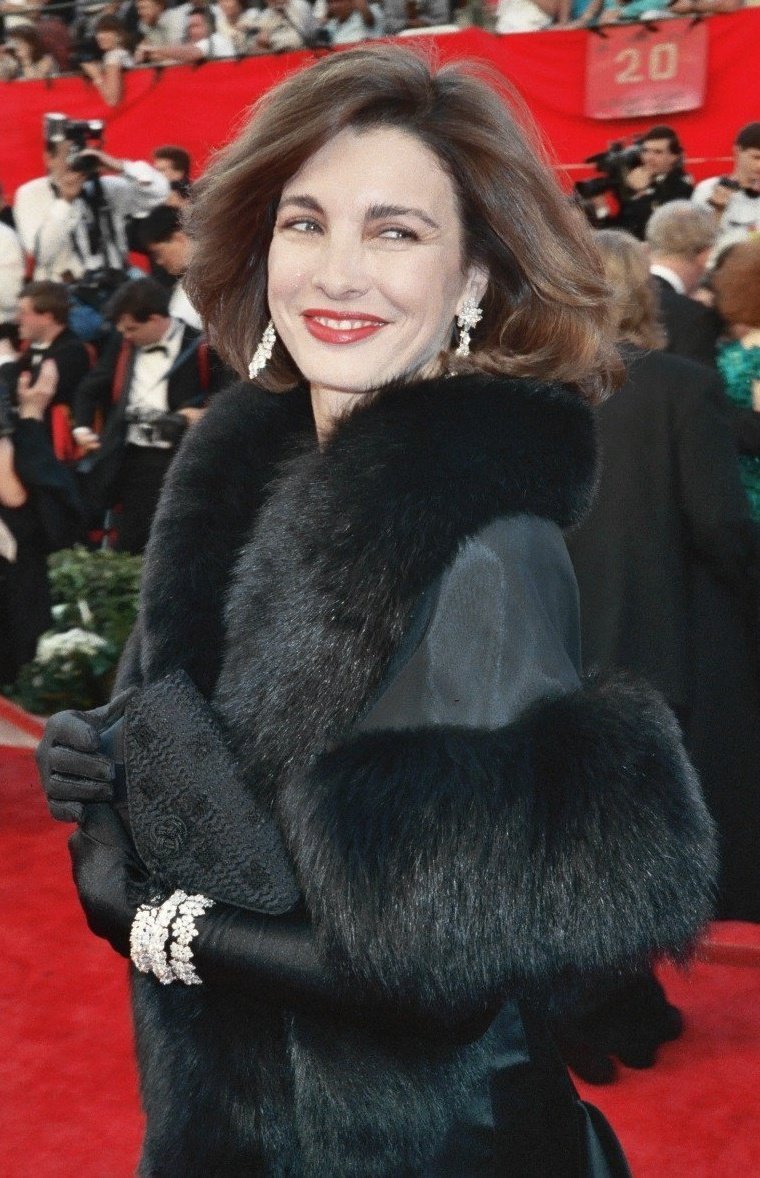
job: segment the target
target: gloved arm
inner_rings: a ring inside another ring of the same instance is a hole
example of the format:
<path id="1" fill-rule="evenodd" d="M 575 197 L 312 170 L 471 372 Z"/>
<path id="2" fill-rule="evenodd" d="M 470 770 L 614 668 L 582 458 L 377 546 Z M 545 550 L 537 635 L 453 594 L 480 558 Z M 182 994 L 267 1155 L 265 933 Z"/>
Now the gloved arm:
<path id="1" fill-rule="evenodd" d="M 495 1015 L 493 1008 L 465 1025 L 451 1026 L 427 1017 L 423 1022 L 414 1011 L 376 1005 L 362 1005 L 352 999 L 348 984 L 337 977 L 317 947 L 308 916 L 302 912 L 275 917 L 252 913 L 221 904 L 216 904 L 196 920 L 197 936 L 192 940 L 193 964 L 203 984 L 243 989 L 249 994 L 314 1015 L 331 1017 L 369 1029 L 399 1034 L 428 1036 L 440 1042 L 463 1043 L 482 1036 Z M 69 840 L 75 882 L 90 930 L 107 941 L 123 956 L 129 956 L 130 929 L 138 907 L 137 893 L 145 883 L 145 874 L 126 830 L 111 806 L 87 805 L 82 825 Z"/>
<path id="2" fill-rule="evenodd" d="M 84 712 L 70 710 L 57 713 L 50 718 L 36 753 L 37 767 L 51 814 L 58 821 L 81 822 L 84 814 L 84 802 L 109 802 L 114 798 L 115 762 L 101 750 L 101 735 L 122 715 L 127 702 L 133 693 L 131 689 L 120 694 L 104 707 Z"/>

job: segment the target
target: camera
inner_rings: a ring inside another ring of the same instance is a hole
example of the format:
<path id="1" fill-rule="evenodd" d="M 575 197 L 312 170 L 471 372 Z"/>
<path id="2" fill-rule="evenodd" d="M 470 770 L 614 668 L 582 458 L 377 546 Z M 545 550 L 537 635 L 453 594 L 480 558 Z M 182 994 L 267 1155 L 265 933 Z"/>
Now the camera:
<path id="1" fill-rule="evenodd" d="M 588 200 L 607 192 L 613 191 L 619 193 L 624 186 L 628 173 L 642 162 L 639 143 L 627 144 L 621 140 L 612 142 L 607 150 L 586 158 L 583 162 L 594 166 L 601 175 L 584 180 L 578 181 L 574 184 L 574 191 L 581 200 Z"/>
<path id="2" fill-rule="evenodd" d="M 170 443 L 175 446 L 183 435 L 187 427 L 187 421 L 183 414 L 166 412 L 160 410 L 140 409 L 136 407 L 128 406 L 125 413 L 126 423 L 138 426 L 143 440 L 146 444 L 154 444 L 158 442 Z"/>
<path id="3" fill-rule="evenodd" d="M 50 112 L 43 115 L 43 132 L 45 143 L 50 147 L 66 141 L 70 145 L 67 163 L 68 167 L 87 176 L 92 176 L 98 173 L 99 162 L 88 149 L 102 147 L 104 139 L 104 121 L 98 119 L 82 120 L 71 119 L 63 113 Z"/>

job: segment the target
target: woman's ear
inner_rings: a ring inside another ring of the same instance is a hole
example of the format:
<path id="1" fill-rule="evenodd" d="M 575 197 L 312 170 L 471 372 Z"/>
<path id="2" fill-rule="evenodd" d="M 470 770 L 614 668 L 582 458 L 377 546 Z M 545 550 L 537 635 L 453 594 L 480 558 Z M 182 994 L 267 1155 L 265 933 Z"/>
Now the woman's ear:
<path id="1" fill-rule="evenodd" d="M 463 304 L 469 302 L 479 305 L 483 298 L 487 288 L 489 279 L 488 272 L 480 266 L 473 265 L 469 269 L 467 275 L 467 280 L 461 301 L 457 310 L 459 311 Z"/>

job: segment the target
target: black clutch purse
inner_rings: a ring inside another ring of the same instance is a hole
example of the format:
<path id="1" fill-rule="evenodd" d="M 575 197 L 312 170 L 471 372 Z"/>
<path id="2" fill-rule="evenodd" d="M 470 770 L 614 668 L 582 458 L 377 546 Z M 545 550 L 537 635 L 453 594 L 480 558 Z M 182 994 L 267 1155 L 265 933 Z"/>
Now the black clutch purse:
<path id="1" fill-rule="evenodd" d="M 214 900 L 264 914 L 281 915 L 299 907 L 300 894 L 291 863 L 273 815 L 253 795 L 240 776 L 223 731 L 210 706 L 185 672 L 177 672 L 134 694 L 128 701 L 123 718 L 101 735 L 102 746 L 117 763 L 114 804 L 129 831 L 140 857 L 156 886 L 201 893 Z"/>

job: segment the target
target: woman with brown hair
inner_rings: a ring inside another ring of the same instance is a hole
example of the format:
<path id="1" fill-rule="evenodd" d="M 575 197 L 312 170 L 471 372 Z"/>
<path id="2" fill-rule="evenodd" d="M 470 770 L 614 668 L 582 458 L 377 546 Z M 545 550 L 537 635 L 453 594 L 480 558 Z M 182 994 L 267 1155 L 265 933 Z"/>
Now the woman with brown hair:
<path id="1" fill-rule="evenodd" d="M 190 225 L 194 246 L 188 286 L 218 349 L 246 380 L 217 397 L 172 466 L 146 558 L 140 617 L 118 683 L 135 688 L 123 720 L 130 824 L 142 868 L 107 803 L 124 807 L 112 760 L 96 748 L 122 702 L 89 717 L 63 713 L 52 721 L 39 758 L 53 814 L 84 823 L 71 842 L 77 882 L 90 927 L 135 961 L 134 1005 L 147 1130 L 141 1174 L 181 1178 L 251 1174 L 295 1178 L 498 1178 L 627 1174 L 605 1121 L 579 1102 L 546 1034 L 545 1014 L 566 1008 L 588 981 L 688 947 L 708 911 L 713 857 L 712 830 L 672 717 L 657 696 L 629 683 L 580 686 L 576 590 L 560 530 L 581 518 L 594 488 L 595 454 L 590 402 L 604 395 L 616 366 L 607 329 L 606 289 L 591 238 L 501 96 L 469 67 L 432 68 L 412 52 L 385 45 L 334 55 L 289 78 L 258 103 L 248 125 L 202 178 Z M 135 878 L 145 901 L 136 913 Z"/>
<path id="2" fill-rule="evenodd" d="M 6 43 L 0 46 L 0 80 L 26 79 L 31 80 L 48 78 L 58 73 L 58 68 L 52 55 L 47 52 L 42 38 L 37 28 L 30 24 L 22 24 L 14 27 L 9 32 Z"/>

